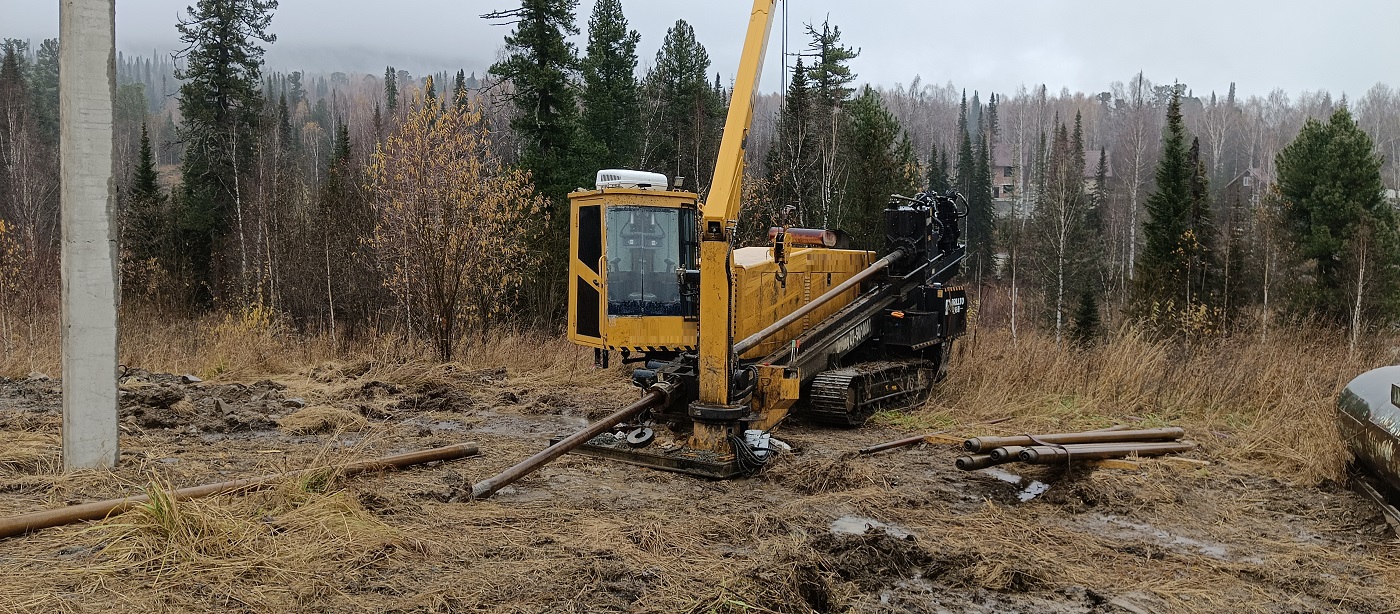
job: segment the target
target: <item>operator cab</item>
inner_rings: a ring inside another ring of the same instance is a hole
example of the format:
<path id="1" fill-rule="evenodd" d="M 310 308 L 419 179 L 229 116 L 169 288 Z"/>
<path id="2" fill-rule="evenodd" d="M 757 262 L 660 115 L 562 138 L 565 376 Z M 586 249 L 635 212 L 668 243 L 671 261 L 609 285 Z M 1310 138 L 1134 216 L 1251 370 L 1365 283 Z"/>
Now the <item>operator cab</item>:
<path id="1" fill-rule="evenodd" d="M 698 197 L 694 193 L 667 189 L 667 176 L 655 173 L 611 169 L 598 172 L 594 189 L 571 192 L 571 234 L 569 332 L 571 341 L 600 350 L 663 354 L 695 349 L 698 337 L 698 297 L 683 290 L 680 271 L 697 269 L 698 247 L 696 214 Z"/>

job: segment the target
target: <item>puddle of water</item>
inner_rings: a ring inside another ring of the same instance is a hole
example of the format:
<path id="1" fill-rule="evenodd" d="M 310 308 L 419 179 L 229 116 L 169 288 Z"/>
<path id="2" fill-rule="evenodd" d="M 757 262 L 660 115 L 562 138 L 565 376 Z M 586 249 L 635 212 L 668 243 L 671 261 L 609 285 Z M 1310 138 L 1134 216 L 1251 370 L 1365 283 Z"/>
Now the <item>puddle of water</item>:
<path id="1" fill-rule="evenodd" d="M 1015 485 L 1019 485 L 1022 481 L 1022 477 L 1004 470 L 998 467 L 991 467 L 980 470 L 981 473 L 991 476 L 1008 483 Z"/>
<path id="2" fill-rule="evenodd" d="M 1191 538 L 1175 534 L 1146 523 L 1136 522 L 1110 515 L 1094 515 L 1093 519 L 1103 524 L 1116 526 L 1126 529 L 1130 532 L 1149 537 L 1160 544 L 1171 546 L 1178 546 L 1193 550 L 1203 555 L 1222 560 L 1233 560 L 1229 555 L 1228 549 L 1224 545 Z"/>
<path id="3" fill-rule="evenodd" d="M 1038 481 L 1033 481 L 1017 496 L 1021 502 L 1026 502 L 1031 500 L 1044 493 L 1050 488 L 1049 484 Z"/>
<path id="4" fill-rule="evenodd" d="M 895 525 L 884 523 L 874 519 L 856 516 L 842 516 L 831 522 L 830 529 L 834 535 L 863 535 L 872 529 L 883 530 L 887 535 L 899 539 L 909 538 L 912 534 L 908 529 Z"/>

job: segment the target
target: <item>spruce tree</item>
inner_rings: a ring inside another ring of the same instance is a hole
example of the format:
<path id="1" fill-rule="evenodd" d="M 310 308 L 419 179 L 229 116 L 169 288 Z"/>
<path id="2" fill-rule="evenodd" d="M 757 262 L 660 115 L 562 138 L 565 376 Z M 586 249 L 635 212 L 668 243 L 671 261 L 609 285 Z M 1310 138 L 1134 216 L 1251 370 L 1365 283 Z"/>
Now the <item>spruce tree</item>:
<path id="1" fill-rule="evenodd" d="M 639 87 L 635 73 L 638 61 L 636 48 L 641 36 L 634 30 L 629 30 L 620 0 L 598 0 L 589 21 L 586 55 L 581 64 L 583 82 L 582 99 L 583 107 L 582 124 L 588 144 L 593 150 L 590 156 L 592 169 L 611 168 L 636 165 L 641 131 L 641 108 Z"/>
<path id="2" fill-rule="evenodd" d="M 37 49 L 30 79 L 33 99 L 33 111 L 37 117 L 39 132 L 42 142 L 56 148 L 59 141 L 59 39 L 44 39 Z"/>
<path id="3" fill-rule="evenodd" d="M 967 200 L 968 214 L 965 227 L 965 234 L 968 247 L 968 273 L 971 278 L 979 281 L 996 274 L 995 250 L 995 213 L 993 206 L 988 148 L 986 141 L 977 139 L 974 146 L 973 133 L 981 135 L 985 128 L 981 123 L 982 114 L 977 112 L 978 121 L 973 130 L 963 129 L 963 143 L 959 152 L 958 189 Z M 973 114 L 970 106 L 964 116 L 969 117 Z"/>
<path id="4" fill-rule="evenodd" d="M 520 8 L 490 13 L 484 18 L 510 21 L 515 26 L 505 38 L 504 57 L 490 67 L 490 73 L 512 84 L 515 112 L 510 124 L 519 140 L 520 166 L 529 172 L 536 188 L 546 203 L 541 228 L 529 230 L 547 238 L 532 298 L 541 317 L 553 319 L 564 306 L 564 283 L 567 277 L 569 233 L 569 206 L 567 194 L 576 187 L 591 185 L 593 170 L 581 161 L 580 133 L 576 86 L 572 77 L 578 67 L 576 48 L 566 37 L 578 33 L 574 13 L 579 0 L 521 0 Z"/>
<path id="5" fill-rule="evenodd" d="M 171 237 L 168 235 L 170 228 L 165 196 L 160 189 L 154 154 L 151 147 L 147 126 L 142 124 L 138 157 L 131 181 L 131 187 L 123 217 L 122 240 L 130 259 L 140 262 L 164 259 L 167 255 Z M 159 262 L 166 266 L 173 263 Z"/>
<path id="6" fill-rule="evenodd" d="M 1204 166 L 1200 163 L 1198 142 L 1188 146 L 1181 111 L 1179 94 L 1173 93 L 1168 104 L 1162 151 L 1156 171 L 1156 188 L 1146 201 L 1148 219 L 1143 228 L 1143 247 L 1136 264 L 1134 310 L 1141 317 L 1149 318 L 1169 333 L 1181 332 L 1188 335 L 1208 325 L 1209 308 L 1212 298 L 1209 288 L 1211 282 L 1209 205 Z"/>
<path id="7" fill-rule="evenodd" d="M 709 132 L 716 116 L 718 102 L 708 76 L 710 60 L 706 49 L 697 40 L 692 26 L 684 20 L 678 20 L 668 31 L 646 80 L 647 96 L 655 101 L 647 123 L 656 128 L 659 138 L 647 156 L 646 165 L 649 169 L 675 176 L 689 177 L 691 187 L 706 190 L 711 179 L 717 146 L 712 144 Z"/>
<path id="8" fill-rule="evenodd" d="M 947 174 L 947 159 L 945 155 L 941 157 L 936 142 L 931 147 L 928 163 L 927 181 L 926 186 L 929 191 L 936 194 L 945 194 L 951 187 L 951 182 Z"/>
<path id="9" fill-rule="evenodd" d="M 452 100 L 454 105 L 460 108 L 464 108 L 468 106 L 467 88 L 465 70 L 459 69 L 454 80 Z"/>
<path id="10" fill-rule="evenodd" d="M 799 225 L 815 224 L 820 219 L 818 190 L 820 185 L 818 147 L 813 131 L 814 113 L 813 97 L 803 60 L 800 56 L 795 64 L 784 103 L 779 115 L 777 133 L 766 162 L 767 174 L 773 181 L 771 199 L 775 206 L 759 229 L 766 232 L 766 226 L 784 223 L 779 214 L 784 207 L 794 207 L 790 222 Z"/>
<path id="11" fill-rule="evenodd" d="M 1069 333 L 1070 340 L 1076 347 L 1085 348 L 1093 345 L 1101 335 L 1102 325 L 1098 301 L 1094 292 L 1086 289 L 1079 294 L 1079 301 L 1074 313 Z"/>
<path id="12" fill-rule="evenodd" d="M 389 114 L 393 115 L 396 111 L 398 107 L 398 88 L 395 69 L 391 66 L 386 66 L 384 79 L 385 95 L 385 107 Z"/>
<path id="13" fill-rule="evenodd" d="M 551 236 L 559 237 L 556 249 L 562 249 L 567 242 L 568 204 L 566 194 L 574 188 L 584 184 L 591 171 L 581 171 L 577 162 L 578 116 L 576 86 L 570 76 L 579 68 L 575 47 L 566 37 L 578 33 L 574 15 L 579 0 L 522 0 L 520 8 L 487 14 L 484 18 L 513 20 L 514 28 L 505 38 L 505 56 L 490 68 L 491 73 L 501 79 L 510 81 L 514 87 L 513 103 L 516 109 L 511 125 L 520 140 L 522 166 L 529 170 L 540 192 L 549 202 L 547 217 L 550 222 Z"/>
<path id="14" fill-rule="evenodd" d="M 179 53 L 186 65 L 176 76 L 183 80 L 179 100 L 184 123 L 181 131 L 185 146 L 182 207 L 179 224 L 194 278 L 196 302 L 205 304 L 224 295 L 229 277 L 239 280 L 240 300 L 247 298 L 249 246 L 242 239 L 232 248 L 237 255 L 235 266 L 216 267 L 217 253 L 238 215 L 243 199 L 253 192 L 249 187 L 261 100 L 259 85 L 264 48 L 258 43 L 273 43 L 277 37 L 267 32 L 277 0 L 200 0 L 176 26 L 185 45 Z M 214 277 L 218 268 L 235 272 L 233 276 Z"/>

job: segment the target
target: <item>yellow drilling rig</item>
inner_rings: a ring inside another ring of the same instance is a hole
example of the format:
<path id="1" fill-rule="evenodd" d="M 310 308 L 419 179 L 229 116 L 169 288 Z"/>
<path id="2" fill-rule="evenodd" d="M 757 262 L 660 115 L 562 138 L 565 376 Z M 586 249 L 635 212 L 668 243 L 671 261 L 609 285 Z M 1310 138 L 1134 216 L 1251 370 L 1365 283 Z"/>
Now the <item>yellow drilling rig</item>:
<path id="1" fill-rule="evenodd" d="M 741 473 L 747 456 L 764 456 L 761 436 L 795 410 L 818 422 L 857 426 L 878 410 L 905 407 L 922 400 L 945 368 L 948 347 L 964 328 L 965 292 L 943 285 L 957 272 L 965 252 L 960 242 L 959 219 L 964 213 L 950 197 L 933 195 L 893 199 L 885 214 L 885 245 L 882 253 L 838 248 L 836 232 L 775 227 L 771 246 L 734 248 L 746 144 L 754 109 L 753 105 L 776 0 L 755 0 L 708 199 L 702 205 L 694 193 L 669 189 L 665 176 L 618 170 L 599 171 L 596 189 L 571 193 L 571 266 L 569 336 L 573 342 L 594 348 L 602 365 L 614 351 L 639 364 L 632 380 L 646 390 L 662 389 L 666 400 L 649 410 L 651 418 L 688 432 L 683 445 L 661 452 L 640 444 L 652 437 L 642 425 L 616 446 L 587 445 L 583 451 L 650 465 L 721 477 Z"/>
<path id="2" fill-rule="evenodd" d="M 708 198 L 672 186 L 665 175 L 625 170 L 602 170 L 597 175 L 595 189 L 570 193 L 571 223 L 568 333 L 572 342 L 594 348 L 599 366 L 606 366 L 614 352 L 635 365 L 632 381 L 644 390 L 642 399 L 472 489 L 483 497 L 567 451 L 710 477 L 727 478 L 757 471 L 775 450 L 768 433 L 793 411 L 820 423 L 857 427 L 878 411 L 905 408 L 925 400 L 933 384 L 943 376 L 951 345 L 965 331 L 965 290 L 946 285 L 958 272 L 966 254 L 959 227 L 967 205 L 957 194 L 893 196 L 884 214 L 884 246 L 880 252 L 842 248 L 839 233 L 822 229 L 770 228 L 770 246 L 735 248 L 748 131 L 776 0 L 755 0 Z"/>

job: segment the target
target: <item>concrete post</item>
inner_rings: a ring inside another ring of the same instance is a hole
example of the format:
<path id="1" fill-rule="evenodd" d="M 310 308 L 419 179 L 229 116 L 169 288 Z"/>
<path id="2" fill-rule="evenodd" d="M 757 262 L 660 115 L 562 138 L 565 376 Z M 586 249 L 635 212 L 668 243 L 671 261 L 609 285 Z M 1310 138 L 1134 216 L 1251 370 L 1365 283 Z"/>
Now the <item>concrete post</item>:
<path id="1" fill-rule="evenodd" d="M 115 199 L 113 113 L 115 86 L 114 0 L 60 0 L 60 168 L 62 219 L 62 313 L 63 457 L 65 470 L 114 466 L 118 458 L 116 244 L 112 221 Z"/>

